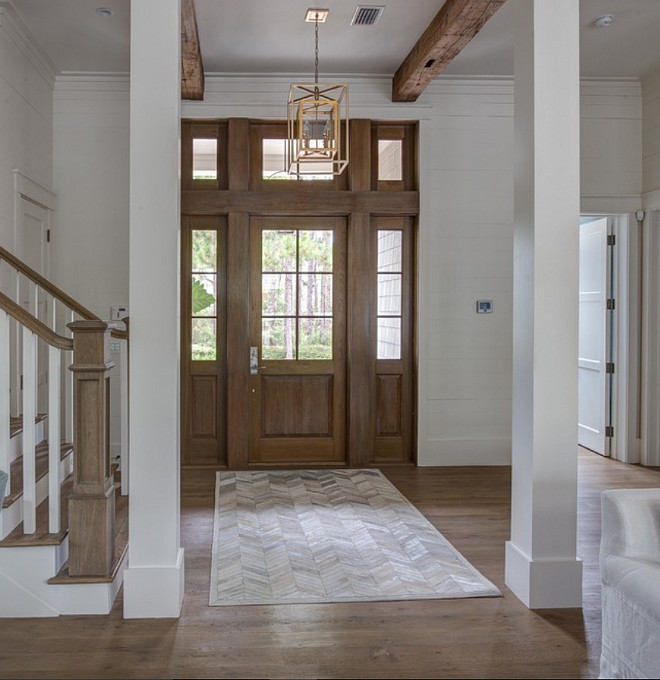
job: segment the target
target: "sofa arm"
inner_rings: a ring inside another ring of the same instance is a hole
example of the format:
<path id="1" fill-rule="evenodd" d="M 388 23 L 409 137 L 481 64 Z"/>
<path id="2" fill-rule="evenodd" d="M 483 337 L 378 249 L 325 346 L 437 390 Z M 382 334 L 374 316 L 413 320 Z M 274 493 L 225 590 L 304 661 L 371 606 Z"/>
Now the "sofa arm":
<path id="1" fill-rule="evenodd" d="M 660 563 L 660 488 L 637 489 L 620 489 L 604 491 L 601 495 L 602 525 L 600 552 L 601 564 L 608 555 L 614 555 Z"/>

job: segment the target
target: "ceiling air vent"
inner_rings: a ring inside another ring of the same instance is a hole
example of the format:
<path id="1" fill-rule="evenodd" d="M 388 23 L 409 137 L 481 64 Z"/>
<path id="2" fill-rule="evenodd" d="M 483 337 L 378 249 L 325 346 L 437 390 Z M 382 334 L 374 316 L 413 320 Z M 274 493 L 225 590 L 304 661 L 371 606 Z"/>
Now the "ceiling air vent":
<path id="1" fill-rule="evenodd" d="M 376 22 L 381 16 L 385 6 L 379 5 L 359 5 L 357 7 L 350 25 L 366 26 L 370 26 L 376 23 Z"/>

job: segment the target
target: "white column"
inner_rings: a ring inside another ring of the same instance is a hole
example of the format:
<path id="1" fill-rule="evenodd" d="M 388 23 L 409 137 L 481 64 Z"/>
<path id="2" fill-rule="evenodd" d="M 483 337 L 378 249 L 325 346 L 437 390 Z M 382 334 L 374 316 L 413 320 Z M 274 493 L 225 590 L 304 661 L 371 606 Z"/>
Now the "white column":
<path id="1" fill-rule="evenodd" d="M 180 0 L 133 0 L 131 4 L 130 223 L 130 299 L 131 319 L 130 382 L 130 421 L 131 443 L 129 502 L 129 565 L 124 577 L 124 617 L 129 618 L 179 617 L 184 592 L 183 550 L 180 545 L 179 446 L 179 236 L 180 40 Z"/>
<path id="2" fill-rule="evenodd" d="M 582 562 L 576 556 L 577 483 L 577 397 L 579 158 L 579 0 L 516 0 L 515 50 L 515 143 L 514 322 L 513 334 L 512 509 L 511 540 L 506 543 L 505 583 L 530 608 L 581 607 Z"/>

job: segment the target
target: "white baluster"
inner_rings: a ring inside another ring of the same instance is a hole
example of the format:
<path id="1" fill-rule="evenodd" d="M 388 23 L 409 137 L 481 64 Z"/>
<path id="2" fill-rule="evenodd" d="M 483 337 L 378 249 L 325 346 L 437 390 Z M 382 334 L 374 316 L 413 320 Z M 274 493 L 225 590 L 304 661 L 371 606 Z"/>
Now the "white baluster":
<path id="1" fill-rule="evenodd" d="M 12 359 L 10 371 L 11 371 L 11 415 L 17 418 L 20 414 L 21 386 L 20 388 L 21 364 L 21 327 L 17 322 L 11 321 L 14 331 L 12 335 Z M 20 274 L 16 270 L 13 286 L 13 298 L 15 303 L 20 304 Z"/>
<path id="2" fill-rule="evenodd" d="M 23 332 L 23 462 L 23 511 L 24 533 L 28 534 L 35 533 L 36 529 L 36 454 L 35 450 L 36 442 L 36 411 L 35 407 L 37 386 L 37 335 L 24 327 Z"/>
<path id="3" fill-rule="evenodd" d="M 40 288 L 38 284 L 34 284 L 33 293 L 31 300 L 32 311 L 32 315 L 37 319 L 39 319 L 39 294 Z"/>
<path id="4" fill-rule="evenodd" d="M 11 461 L 9 456 L 10 446 L 10 363 L 10 330 L 9 315 L 0 309 L 0 469 L 9 474 Z M 10 478 L 8 478 L 5 493 L 10 493 Z M 4 500 L 0 497 L 0 503 Z"/>
<path id="5" fill-rule="evenodd" d="M 48 416 L 49 484 L 49 533 L 59 533 L 61 526 L 60 505 L 60 456 L 61 434 L 61 398 L 60 387 L 62 353 L 58 348 L 49 346 Z"/>
<path id="6" fill-rule="evenodd" d="M 129 423 L 128 410 L 129 388 L 128 363 L 129 363 L 128 352 L 128 341 L 123 339 L 120 343 L 120 408 L 121 430 L 121 451 L 120 455 L 121 479 L 121 495 L 128 495 L 129 479 L 129 431 L 128 427 Z"/>
<path id="7" fill-rule="evenodd" d="M 64 430 L 65 434 L 65 438 L 67 442 L 73 442 L 74 423 L 73 420 L 73 374 L 67 367 L 65 374 L 65 404 L 64 408 L 65 412 L 65 426 Z M 69 322 L 73 322 L 75 319 L 75 314 L 71 309 L 68 314 Z M 72 338 L 72 332 L 67 328 L 65 334 Z"/>

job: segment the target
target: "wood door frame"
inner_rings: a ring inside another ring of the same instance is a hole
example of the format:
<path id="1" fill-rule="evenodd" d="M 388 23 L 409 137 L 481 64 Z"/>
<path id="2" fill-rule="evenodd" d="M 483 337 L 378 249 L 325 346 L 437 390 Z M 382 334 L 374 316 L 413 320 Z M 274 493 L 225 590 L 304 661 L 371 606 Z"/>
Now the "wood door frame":
<path id="1" fill-rule="evenodd" d="M 226 150 L 226 159 L 218 159 L 218 183 L 213 186 L 204 186 L 188 177 L 182 177 L 181 207 L 183 216 L 202 215 L 225 215 L 227 219 L 227 244 L 230 255 L 227 262 L 227 378 L 226 382 L 227 466 L 233 469 L 248 469 L 248 400 L 249 396 L 248 345 L 249 304 L 247 299 L 249 258 L 249 226 L 251 216 L 339 216 L 347 219 L 347 292 L 346 296 L 347 354 L 350 366 L 347 370 L 347 464 L 350 468 L 379 463 L 372 458 L 375 423 L 373 407 L 376 378 L 373 343 L 375 332 L 373 303 L 365 293 L 375 280 L 372 216 L 400 216 L 410 219 L 415 230 L 419 213 L 419 197 L 417 171 L 417 123 L 409 121 L 376 122 L 364 119 L 351 120 L 350 163 L 338 187 L 318 182 L 263 182 L 252 167 L 258 154 L 253 147 L 260 142 L 259 131 L 287 125 L 284 121 L 263 121 L 243 119 L 183 121 L 187 140 L 194 138 L 196 126 L 204 126 L 203 135 L 209 134 L 210 125 L 218 124 L 218 144 Z M 386 127 L 385 136 L 389 137 L 398 126 L 405 128 L 401 134 L 405 147 L 404 163 L 408 173 L 403 185 L 390 186 L 373 179 L 372 143 L 379 138 L 378 126 Z M 411 431 L 409 455 L 404 462 L 416 462 L 416 340 L 413 336 L 411 360 Z M 191 144 L 185 144 L 182 150 L 182 169 L 191 168 Z M 415 283 L 412 287 L 412 330 L 416 328 Z M 414 278 L 416 282 L 416 255 L 413 251 Z"/>
<path id="2" fill-rule="evenodd" d="M 192 338 L 191 306 L 192 298 L 192 282 L 190 276 L 182 276 L 181 287 L 181 423 L 180 429 L 182 465 L 192 465 L 194 424 L 192 417 L 192 385 L 193 377 L 216 376 L 215 398 L 216 402 L 214 428 L 216 432 L 214 437 L 208 436 L 208 442 L 200 441 L 196 442 L 199 449 L 195 454 L 209 458 L 202 465 L 216 465 L 218 456 L 226 460 L 226 450 L 227 434 L 225 413 L 226 409 L 226 389 L 219 387 L 226 382 L 227 371 L 226 354 L 227 332 L 226 327 L 227 269 L 225 265 L 227 236 L 226 219 L 222 216 L 184 216 L 182 220 L 181 257 L 182 271 L 188 273 L 191 259 L 191 239 L 193 230 L 205 229 L 217 231 L 217 312 L 216 343 L 217 355 L 214 361 L 201 361 L 193 362 L 187 358 L 191 356 Z M 213 449 L 216 454 L 216 461 L 211 460 Z"/>

